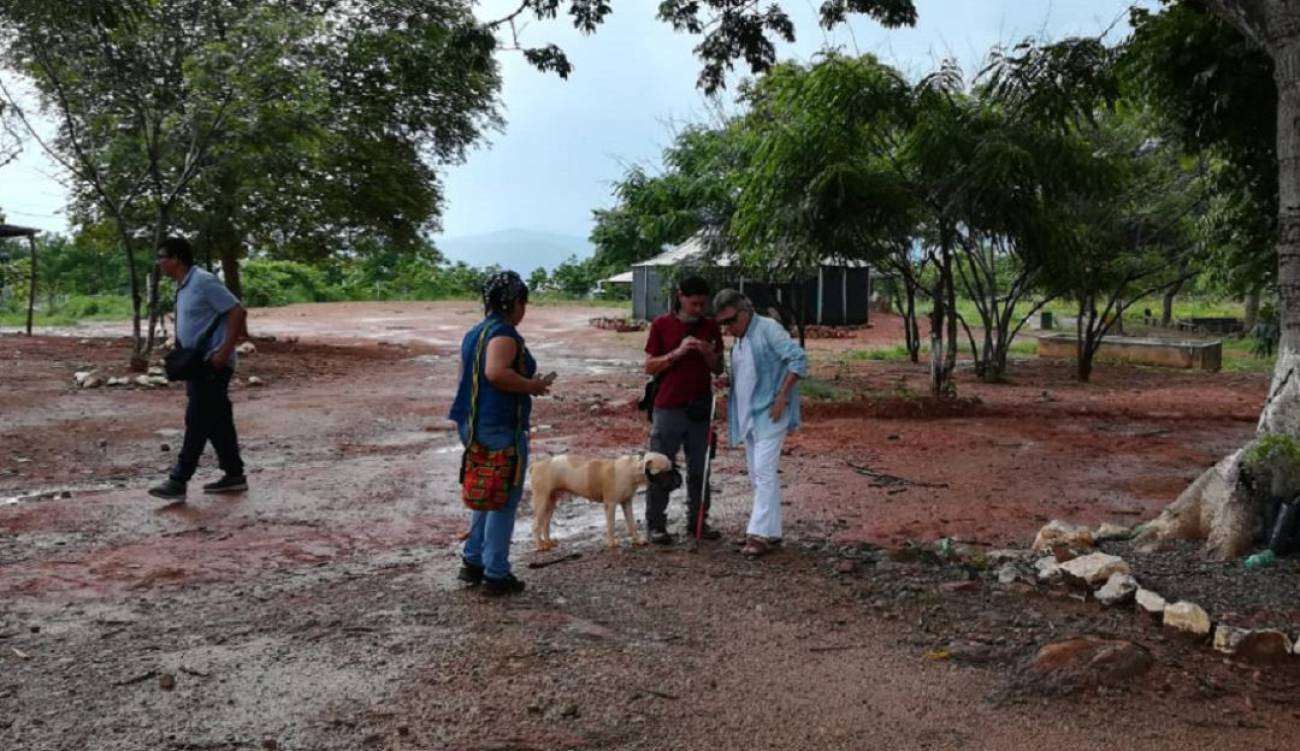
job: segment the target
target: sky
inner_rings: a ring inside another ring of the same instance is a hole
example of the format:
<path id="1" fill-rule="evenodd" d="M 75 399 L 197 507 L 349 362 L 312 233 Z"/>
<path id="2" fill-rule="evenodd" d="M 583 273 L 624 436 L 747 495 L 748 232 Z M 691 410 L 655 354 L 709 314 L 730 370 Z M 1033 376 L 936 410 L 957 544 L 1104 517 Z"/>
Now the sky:
<path id="1" fill-rule="evenodd" d="M 506 126 L 470 153 L 466 162 L 444 171 L 446 203 L 442 223 L 444 236 L 461 237 L 519 228 L 586 238 L 591 228 L 592 209 L 611 206 L 610 186 L 633 163 L 657 171 L 662 150 L 682 125 L 712 120 L 718 112 L 734 110 L 731 92 L 711 101 L 694 87 L 700 66 L 692 51 L 699 38 L 677 33 L 654 17 L 657 0 L 613 0 L 614 11 L 595 35 L 585 36 L 573 29 L 564 18 L 527 22 L 520 31 L 523 46 L 561 45 L 575 69 L 567 81 L 531 68 L 518 52 L 498 52 L 503 74 L 502 105 Z M 796 23 L 797 43 L 780 45 L 779 58 L 808 62 L 829 45 L 850 53 L 872 53 L 915 79 L 929 72 L 944 58 L 954 57 L 970 74 L 978 70 L 989 49 L 1000 43 L 1011 45 L 1027 36 L 1050 39 L 1110 32 L 1116 42 L 1127 32 L 1126 11 L 1132 0 L 917 0 L 919 21 L 915 28 L 886 30 L 865 18 L 855 18 L 849 25 L 826 33 L 816 25 L 817 0 L 787 0 L 783 4 Z M 11 222 L 63 233 L 67 228 L 63 208 L 66 198 L 56 166 L 31 142 L 17 162 L 0 169 L 0 208 Z M 513 9 L 519 0 L 483 0 L 475 10 L 482 19 L 498 18 Z"/>

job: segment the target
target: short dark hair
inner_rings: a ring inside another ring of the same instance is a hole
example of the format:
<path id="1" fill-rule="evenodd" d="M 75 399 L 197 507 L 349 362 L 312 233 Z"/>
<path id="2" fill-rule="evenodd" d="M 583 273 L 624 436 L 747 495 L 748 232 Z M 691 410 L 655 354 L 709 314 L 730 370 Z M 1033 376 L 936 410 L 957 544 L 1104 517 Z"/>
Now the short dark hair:
<path id="1" fill-rule="evenodd" d="M 697 275 L 690 275 L 681 279 L 678 285 L 678 290 L 682 295 L 687 296 L 708 295 L 710 292 L 710 286 L 708 281 L 702 277 Z"/>
<path id="2" fill-rule="evenodd" d="M 187 266 L 193 266 L 194 262 L 194 252 L 192 247 L 188 240 L 182 237 L 175 236 L 167 238 L 160 243 L 157 249 L 168 257 L 178 261 Z"/>

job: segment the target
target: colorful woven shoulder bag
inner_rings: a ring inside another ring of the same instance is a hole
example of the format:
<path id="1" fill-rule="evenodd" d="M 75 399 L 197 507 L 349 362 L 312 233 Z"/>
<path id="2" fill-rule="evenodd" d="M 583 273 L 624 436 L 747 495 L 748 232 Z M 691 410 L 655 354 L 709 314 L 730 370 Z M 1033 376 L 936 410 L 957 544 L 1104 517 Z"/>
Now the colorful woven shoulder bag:
<path id="1" fill-rule="evenodd" d="M 518 448 L 521 434 L 523 401 L 519 398 L 516 412 L 515 439 L 511 446 L 496 450 L 488 449 L 477 441 L 476 434 L 480 380 L 484 366 L 483 350 L 486 336 L 493 325 L 489 324 L 484 326 L 477 343 L 473 368 L 468 436 L 460 470 L 464 506 L 475 511 L 494 511 L 502 509 L 508 502 L 511 492 L 522 484 L 522 469 Z M 519 344 L 515 369 L 522 374 L 524 366 L 524 347 Z"/>

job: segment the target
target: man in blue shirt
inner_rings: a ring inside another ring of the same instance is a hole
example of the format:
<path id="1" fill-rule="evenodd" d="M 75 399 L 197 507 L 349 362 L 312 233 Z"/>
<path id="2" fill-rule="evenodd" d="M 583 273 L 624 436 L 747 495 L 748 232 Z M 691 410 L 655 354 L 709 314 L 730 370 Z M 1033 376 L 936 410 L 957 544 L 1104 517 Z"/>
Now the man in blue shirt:
<path id="1" fill-rule="evenodd" d="M 177 237 L 165 240 L 158 248 L 157 261 L 159 270 L 177 282 L 175 321 L 177 347 L 198 347 L 202 338 L 211 329 L 204 348 L 206 362 L 202 372 L 187 383 L 187 403 L 184 441 L 176 463 L 165 481 L 149 490 L 150 495 L 166 499 L 183 499 L 206 444 L 212 441 L 223 477 L 202 487 L 206 493 L 240 492 L 247 489 L 228 390 L 236 362 L 235 344 L 246 318 L 246 312 L 236 297 L 210 272 L 194 266 L 192 247 L 187 240 Z"/>

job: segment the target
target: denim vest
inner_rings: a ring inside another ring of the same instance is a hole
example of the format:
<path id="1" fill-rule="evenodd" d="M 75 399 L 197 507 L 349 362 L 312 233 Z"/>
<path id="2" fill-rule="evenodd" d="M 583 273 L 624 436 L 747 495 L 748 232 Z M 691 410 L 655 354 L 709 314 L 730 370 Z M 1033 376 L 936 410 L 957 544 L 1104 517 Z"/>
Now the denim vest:
<path id="1" fill-rule="evenodd" d="M 468 431 L 474 370 L 480 369 L 478 404 L 478 421 L 476 432 L 487 435 L 508 432 L 512 434 L 517 430 L 526 434 L 529 427 L 532 402 L 531 395 L 509 393 L 496 388 L 482 375 L 488 343 L 497 336 L 510 336 L 524 354 L 522 375 L 527 378 L 533 378 L 538 366 L 515 327 L 498 315 L 493 313 L 466 333 L 461 346 L 461 375 L 457 393 L 448 417 L 464 432 Z M 483 339 L 482 351 L 475 357 L 481 335 L 486 327 L 487 332 Z"/>

